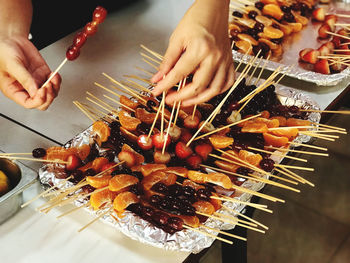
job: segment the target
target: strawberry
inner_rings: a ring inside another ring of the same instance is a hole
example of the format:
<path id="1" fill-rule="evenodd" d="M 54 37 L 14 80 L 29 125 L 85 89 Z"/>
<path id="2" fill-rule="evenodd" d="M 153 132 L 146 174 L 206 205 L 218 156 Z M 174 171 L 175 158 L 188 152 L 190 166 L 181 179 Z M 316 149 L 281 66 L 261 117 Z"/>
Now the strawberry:
<path id="1" fill-rule="evenodd" d="M 208 155 L 212 152 L 213 149 L 211 145 L 205 143 L 203 144 L 198 145 L 195 147 L 195 151 L 203 160 L 207 160 Z"/>
<path id="2" fill-rule="evenodd" d="M 312 50 L 308 52 L 302 57 L 302 60 L 312 64 L 314 64 L 318 61 L 318 57 L 320 54 L 321 53 L 317 50 Z"/>
<path id="3" fill-rule="evenodd" d="M 171 126 L 173 127 L 170 127 L 169 135 L 170 135 L 172 141 L 174 142 L 178 141 L 181 135 L 181 130 L 180 128 L 176 126 Z M 166 129 L 165 131 L 166 133 L 168 129 Z"/>
<path id="4" fill-rule="evenodd" d="M 113 166 L 117 164 L 113 162 L 111 162 L 106 164 L 105 164 L 102 166 L 101 171 L 109 170 L 108 171 L 109 174 L 115 170 L 115 168 L 109 169 Z"/>
<path id="5" fill-rule="evenodd" d="M 330 53 L 334 53 L 333 52 L 335 48 L 335 46 L 333 42 L 331 41 L 329 41 L 324 44 L 323 45 L 327 46 L 330 51 Z"/>
<path id="6" fill-rule="evenodd" d="M 192 119 L 192 115 L 190 115 L 188 116 L 184 119 L 184 126 L 189 129 L 196 129 L 198 126 L 200 121 L 199 117 L 195 115 L 195 117 L 194 115 Z"/>
<path id="7" fill-rule="evenodd" d="M 155 151 L 154 154 L 154 162 L 160 164 L 165 164 L 169 162 L 171 158 L 170 154 L 168 152 L 164 152 L 164 153 L 163 155 L 161 151 Z"/>
<path id="8" fill-rule="evenodd" d="M 128 151 L 122 151 L 118 154 L 118 158 L 120 162 L 125 161 L 126 165 L 129 167 L 131 167 L 135 165 L 136 160 L 134 154 Z"/>
<path id="9" fill-rule="evenodd" d="M 319 8 L 318 8 L 314 10 L 313 9 L 312 15 L 313 19 L 317 20 L 318 21 L 324 21 L 325 19 L 325 12 L 323 8 L 321 7 Z"/>
<path id="10" fill-rule="evenodd" d="M 345 67 L 341 64 L 339 63 L 335 63 L 330 66 L 332 70 L 332 71 L 337 72 L 339 72 L 343 70 L 344 68 Z"/>
<path id="11" fill-rule="evenodd" d="M 71 171 L 75 170 L 79 167 L 81 166 L 81 162 L 80 158 L 76 155 L 74 154 L 72 154 L 68 156 L 66 161 L 69 162 L 66 165 L 66 170 Z"/>
<path id="12" fill-rule="evenodd" d="M 300 60 L 305 61 L 303 62 L 308 62 L 303 60 L 304 55 L 310 51 L 314 50 L 311 48 L 306 48 L 304 49 L 299 52 L 299 56 Z"/>
<path id="13" fill-rule="evenodd" d="M 196 154 L 192 155 L 186 159 L 187 164 L 193 169 L 199 169 L 200 167 L 201 162 L 202 164 L 202 158 L 198 155 L 194 155 Z"/>
<path id="14" fill-rule="evenodd" d="M 334 36 L 332 39 L 332 43 L 334 44 L 335 48 L 339 49 L 342 43 L 342 38 L 338 36 Z"/>
<path id="15" fill-rule="evenodd" d="M 192 135 L 189 130 L 185 129 L 181 129 L 181 134 L 180 141 L 187 143 L 192 137 Z"/>
<path id="16" fill-rule="evenodd" d="M 187 145 L 183 142 L 178 142 L 176 145 L 175 149 L 175 153 L 177 157 L 181 159 L 185 159 L 190 156 L 193 152 L 191 148 L 186 146 Z"/>
<path id="17" fill-rule="evenodd" d="M 328 60 L 326 59 L 320 59 L 316 64 L 315 62 L 314 69 L 315 71 L 322 74 L 330 74 L 330 70 Z"/>
<path id="18" fill-rule="evenodd" d="M 328 15 L 325 17 L 325 21 L 324 24 L 328 24 L 330 27 L 333 33 L 333 30 L 334 32 L 336 26 L 335 25 L 337 21 L 337 16 L 335 15 Z"/>
<path id="19" fill-rule="evenodd" d="M 161 133 L 156 133 L 158 134 L 153 135 L 152 140 L 155 147 L 155 148 L 160 149 L 162 149 L 165 142 L 166 146 L 167 147 L 171 142 L 171 137 L 169 135 L 167 136 L 163 132 L 163 136 Z M 165 141 L 166 139 L 166 143 Z"/>
<path id="20" fill-rule="evenodd" d="M 339 51 L 338 53 L 346 55 L 350 55 L 350 50 L 348 45 L 344 44 L 340 45 L 339 49 L 343 51 Z"/>
<path id="21" fill-rule="evenodd" d="M 318 52 L 319 50 L 321 56 L 324 56 L 330 54 L 330 50 L 326 44 L 321 45 L 318 49 Z"/>
<path id="22" fill-rule="evenodd" d="M 152 138 L 148 138 L 148 136 L 146 135 L 140 135 L 138 138 L 137 142 L 140 148 L 144 150 L 149 150 L 153 148 L 153 143 Z"/>
<path id="23" fill-rule="evenodd" d="M 326 32 L 330 32 L 332 31 L 330 26 L 327 24 L 322 24 L 319 29 L 318 32 L 319 37 L 324 39 L 330 37 L 330 35 Z"/>

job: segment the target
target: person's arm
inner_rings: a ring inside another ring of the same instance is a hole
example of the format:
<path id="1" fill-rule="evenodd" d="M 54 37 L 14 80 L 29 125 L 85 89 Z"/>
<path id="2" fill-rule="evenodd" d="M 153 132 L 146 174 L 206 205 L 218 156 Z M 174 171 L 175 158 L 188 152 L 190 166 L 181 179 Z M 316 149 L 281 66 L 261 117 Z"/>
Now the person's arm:
<path id="1" fill-rule="evenodd" d="M 0 89 L 4 95 L 26 108 L 36 108 L 40 110 L 46 110 L 57 95 L 60 87 L 61 79 L 57 74 L 48 85 L 40 89 L 40 87 L 50 75 L 51 71 L 39 52 L 35 47 L 28 39 L 32 16 L 32 7 L 31 0 L 0 0 Z"/>
<path id="2" fill-rule="evenodd" d="M 186 76 L 193 74 L 193 78 L 192 83 L 188 84 L 178 92 L 174 92 L 167 95 L 166 102 L 171 104 L 175 101 L 182 101 L 182 106 L 187 106 L 204 102 L 216 95 L 228 89 L 234 83 L 234 72 L 232 55 L 228 33 L 228 24 L 229 0 L 196 0 L 195 2 L 186 13 L 173 33 L 169 41 L 169 45 L 159 70 L 151 79 L 152 83 L 157 83 L 153 93 L 156 96 L 171 88 Z"/>

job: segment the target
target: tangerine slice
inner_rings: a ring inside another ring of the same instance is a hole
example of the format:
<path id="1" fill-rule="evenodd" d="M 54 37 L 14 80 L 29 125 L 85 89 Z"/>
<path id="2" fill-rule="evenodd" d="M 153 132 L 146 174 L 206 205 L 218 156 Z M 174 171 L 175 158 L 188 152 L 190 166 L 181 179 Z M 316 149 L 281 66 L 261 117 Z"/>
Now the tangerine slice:
<path id="1" fill-rule="evenodd" d="M 177 215 L 175 216 L 180 218 L 185 222 L 183 223 L 189 226 L 194 228 L 198 228 L 200 226 L 200 222 L 198 217 L 196 216 Z"/>
<path id="2" fill-rule="evenodd" d="M 188 178 L 193 181 L 197 183 L 206 183 L 207 178 L 207 174 L 192 170 L 189 170 L 188 173 Z"/>
<path id="3" fill-rule="evenodd" d="M 135 102 L 123 95 L 121 95 L 120 98 L 120 103 L 126 106 L 135 110 L 138 107 L 139 103 L 137 102 Z M 127 110 L 124 106 L 123 110 Z"/>
<path id="4" fill-rule="evenodd" d="M 284 14 L 278 4 L 265 4 L 262 10 L 262 12 L 264 15 L 268 15 L 277 19 L 277 20 L 281 20 Z"/>
<path id="5" fill-rule="evenodd" d="M 138 128 L 137 127 L 141 122 L 140 120 L 131 116 L 127 111 L 123 110 L 122 110 L 118 113 L 118 117 L 122 127 L 129 131 L 134 131 Z"/>
<path id="6" fill-rule="evenodd" d="M 83 171 L 84 172 L 91 168 L 92 166 L 92 162 L 89 162 L 87 163 L 83 166 L 77 169 Z"/>
<path id="7" fill-rule="evenodd" d="M 243 34 L 241 33 L 236 36 L 241 40 L 249 42 L 250 44 L 254 46 L 258 45 L 258 41 L 256 40 L 251 36 L 247 34 Z"/>
<path id="8" fill-rule="evenodd" d="M 293 118 L 288 118 L 286 122 L 286 126 L 310 126 L 311 124 L 312 123 L 308 120 L 305 120 Z"/>
<path id="9" fill-rule="evenodd" d="M 184 167 L 168 167 L 165 172 L 168 173 L 173 173 L 181 177 L 187 177 L 188 169 Z"/>
<path id="10" fill-rule="evenodd" d="M 242 40 L 239 40 L 235 42 L 235 45 L 241 52 L 250 54 L 252 53 L 251 48 L 252 50 L 252 46 L 250 42 Z"/>
<path id="11" fill-rule="evenodd" d="M 232 183 L 229 177 L 226 175 L 222 173 L 211 173 L 206 176 L 206 182 L 212 183 L 213 184 L 218 185 L 226 189 L 230 189 L 232 187 Z"/>
<path id="12" fill-rule="evenodd" d="M 132 141 L 137 142 L 138 138 L 138 136 L 137 136 L 133 133 L 129 131 L 123 127 L 120 127 L 120 132 L 121 130 L 122 134 L 126 136 L 126 138 Z"/>
<path id="13" fill-rule="evenodd" d="M 138 153 L 134 150 L 127 144 L 124 144 L 122 147 L 122 151 L 127 151 L 133 153 L 133 156 L 134 154 L 136 160 L 136 164 L 134 165 L 140 165 L 138 164 L 144 163 L 145 160 L 143 155 L 142 155 Z"/>
<path id="14" fill-rule="evenodd" d="M 162 180 L 160 181 L 163 183 L 168 186 L 175 184 L 177 179 L 177 175 L 169 173 L 165 175 L 167 176 Z"/>
<path id="15" fill-rule="evenodd" d="M 109 190 L 115 192 L 117 192 L 128 187 L 137 183 L 138 183 L 138 179 L 134 176 L 133 176 L 126 174 L 119 174 L 110 179 L 109 184 Z"/>
<path id="16" fill-rule="evenodd" d="M 182 185 L 185 186 L 189 186 L 193 188 L 197 191 L 197 190 L 205 188 L 204 186 L 196 183 L 190 180 L 186 179 L 185 179 Z"/>
<path id="17" fill-rule="evenodd" d="M 95 193 L 95 192 L 92 193 L 90 197 L 90 203 L 94 210 L 98 210 L 104 204 L 112 202 L 115 196 L 112 192 L 107 189 L 100 191 Z"/>
<path id="18" fill-rule="evenodd" d="M 227 162 L 226 161 L 216 160 L 215 162 L 216 166 L 217 166 L 222 169 L 233 172 L 237 172 L 235 171 L 241 166 Z"/>
<path id="19" fill-rule="evenodd" d="M 77 148 L 77 153 L 78 157 L 82 160 L 84 160 L 89 156 L 90 152 L 90 145 L 86 144 L 84 144 Z"/>
<path id="20" fill-rule="evenodd" d="M 103 157 L 99 157 L 92 161 L 92 163 L 91 168 L 95 170 L 95 172 L 99 173 L 100 172 L 102 171 L 102 168 L 104 165 L 109 163 L 109 160 L 107 158 Z"/>
<path id="21" fill-rule="evenodd" d="M 210 202 L 214 207 L 215 211 L 216 211 L 222 207 L 222 201 L 218 199 L 214 199 L 212 198 L 211 197 Z M 218 197 L 218 194 L 217 194 L 213 192 L 211 193 L 213 197 L 214 196 Z"/>
<path id="22" fill-rule="evenodd" d="M 273 21 L 269 18 L 265 16 L 261 15 L 257 15 L 255 18 L 256 21 L 264 25 L 265 26 L 271 26 L 273 23 Z"/>
<path id="23" fill-rule="evenodd" d="M 274 116 L 270 118 L 271 120 L 276 119 L 279 121 L 279 126 L 286 126 L 287 122 L 287 119 L 285 117 L 281 116 Z"/>
<path id="24" fill-rule="evenodd" d="M 119 212 L 123 212 L 128 206 L 134 203 L 138 203 L 139 202 L 139 198 L 133 193 L 129 192 L 123 192 L 119 194 L 118 194 L 114 200 L 113 203 L 113 208 Z"/>
<path id="25" fill-rule="evenodd" d="M 267 45 L 268 45 L 271 50 L 276 50 L 279 46 L 278 44 L 274 43 L 268 39 L 267 39 L 263 37 L 262 38 L 263 34 L 259 33 L 258 35 L 260 36 L 259 42 L 261 42 Z"/>
<path id="26" fill-rule="evenodd" d="M 301 31 L 302 27 L 303 27 L 301 23 L 297 23 L 297 22 L 295 23 L 287 23 L 287 25 L 291 26 L 291 27 L 293 31 L 293 33 L 295 33 Z"/>
<path id="27" fill-rule="evenodd" d="M 242 127 L 241 132 L 246 133 L 264 133 L 268 132 L 268 128 L 266 124 L 264 123 L 259 123 L 253 122 L 255 123 L 248 123 Z"/>
<path id="28" fill-rule="evenodd" d="M 164 164 L 144 164 L 146 165 L 142 165 L 140 170 L 144 177 L 148 176 L 154 172 L 157 171 L 159 171 L 167 169 L 166 165 Z"/>
<path id="29" fill-rule="evenodd" d="M 268 128 L 276 128 L 280 126 L 278 119 L 274 119 L 272 120 L 264 118 L 261 118 L 259 117 L 253 120 L 257 123 L 264 123 L 266 124 Z"/>
<path id="30" fill-rule="evenodd" d="M 166 176 L 167 175 L 163 172 L 161 171 L 157 171 L 155 172 L 154 172 L 148 176 L 143 178 L 142 183 L 143 187 L 145 191 L 149 191 L 154 184 L 159 182 L 165 178 Z"/>
<path id="31" fill-rule="evenodd" d="M 88 176 L 86 177 L 86 181 L 92 186 L 95 188 L 101 188 L 105 187 L 109 185 L 109 180 L 113 177 L 110 175 L 104 175 L 100 176 Z"/>
<path id="32" fill-rule="evenodd" d="M 233 144 L 234 140 L 233 138 L 220 135 L 213 135 L 209 137 L 209 139 L 213 147 L 217 149 L 222 149 L 227 147 Z"/>
<path id="33" fill-rule="evenodd" d="M 50 147 L 46 150 L 46 154 L 44 158 L 44 159 L 51 160 L 59 160 L 66 161 L 69 155 L 73 154 L 77 155 L 77 150 L 75 147 L 67 148 L 56 146 L 52 146 L 54 147 Z"/>
<path id="34" fill-rule="evenodd" d="M 227 150 L 227 152 L 226 150 L 224 154 L 223 152 L 221 156 L 227 159 L 236 160 L 231 156 L 234 156 L 239 157 L 237 152 L 236 152 L 233 150 Z"/>
<path id="35" fill-rule="evenodd" d="M 143 122 L 147 124 L 152 124 L 156 116 L 156 113 L 151 113 L 146 110 L 143 108 L 137 108 L 135 114 L 136 118 L 137 118 Z M 160 118 L 159 116 L 158 119 Z"/>
<path id="36" fill-rule="evenodd" d="M 261 160 L 263 159 L 261 155 L 259 154 L 255 154 L 251 152 L 244 150 L 240 150 L 239 153 L 239 158 L 251 164 L 251 165 L 258 166 Z"/>
<path id="37" fill-rule="evenodd" d="M 274 39 L 278 39 L 283 37 L 284 34 L 283 31 L 280 30 L 271 26 L 265 26 L 263 30 L 263 33 L 266 38 Z"/>
<path id="38" fill-rule="evenodd" d="M 95 121 L 92 126 L 92 130 L 98 135 L 102 143 L 107 141 L 109 136 L 110 136 L 110 127 L 105 122 L 101 121 Z"/>
<path id="39" fill-rule="evenodd" d="M 270 116 L 270 112 L 266 110 L 265 110 L 260 113 L 262 118 L 264 118 L 268 119 Z"/>
<path id="40" fill-rule="evenodd" d="M 270 145 L 276 147 L 280 147 L 284 146 L 288 144 L 288 138 L 286 137 L 280 137 L 267 133 L 263 133 L 263 136 L 265 141 L 265 145 Z"/>
<path id="41" fill-rule="evenodd" d="M 210 215 L 214 213 L 215 211 L 215 207 L 209 202 L 201 200 L 200 200 L 192 204 L 192 205 L 198 212 L 205 213 Z"/>
<path id="42" fill-rule="evenodd" d="M 282 128 L 284 129 L 272 130 L 268 132 L 276 136 L 280 136 L 287 137 L 289 141 L 293 139 L 298 136 L 299 130 L 296 128 Z"/>

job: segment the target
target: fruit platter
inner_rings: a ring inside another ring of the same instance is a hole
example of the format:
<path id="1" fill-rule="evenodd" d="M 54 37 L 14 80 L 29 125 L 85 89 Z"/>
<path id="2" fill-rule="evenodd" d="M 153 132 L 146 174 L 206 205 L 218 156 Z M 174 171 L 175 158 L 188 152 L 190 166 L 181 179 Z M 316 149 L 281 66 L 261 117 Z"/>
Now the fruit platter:
<path id="1" fill-rule="evenodd" d="M 268 70 L 274 70 L 279 67 L 288 70 L 287 75 L 302 80 L 325 86 L 335 85 L 341 81 L 349 75 L 348 59 L 349 55 L 348 49 L 350 40 L 348 26 L 350 15 L 344 8 L 345 3 L 337 2 L 331 2 L 325 5 L 312 1 L 273 1 L 267 0 L 257 1 L 239 0 L 231 3 L 229 29 L 229 35 L 232 41 L 233 57 L 236 61 L 248 60 L 259 51 L 262 60 L 257 62 L 261 68 L 264 64 Z"/>

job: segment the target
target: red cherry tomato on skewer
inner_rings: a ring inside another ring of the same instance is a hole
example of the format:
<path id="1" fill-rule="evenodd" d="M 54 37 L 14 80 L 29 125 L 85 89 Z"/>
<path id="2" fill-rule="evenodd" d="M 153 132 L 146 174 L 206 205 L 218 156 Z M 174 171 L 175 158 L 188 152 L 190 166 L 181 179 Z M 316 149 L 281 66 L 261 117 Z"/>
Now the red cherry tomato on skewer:
<path id="1" fill-rule="evenodd" d="M 87 34 L 84 32 L 78 32 L 75 36 L 73 40 L 73 45 L 80 49 L 83 46 L 87 39 Z"/>
<path id="2" fill-rule="evenodd" d="M 149 150 L 153 148 L 153 143 L 152 138 L 148 138 L 148 136 L 146 135 L 141 135 L 138 137 L 138 141 L 137 141 L 139 146 L 144 150 Z"/>
<path id="3" fill-rule="evenodd" d="M 80 49 L 74 45 L 71 46 L 67 49 L 66 56 L 67 59 L 73 61 L 71 60 L 75 60 L 80 54 Z"/>
<path id="4" fill-rule="evenodd" d="M 97 6 L 94 11 L 93 14 L 93 21 L 97 22 L 98 24 L 102 23 L 105 19 L 107 15 L 107 10 L 104 8 L 100 6 Z"/>
<path id="5" fill-rule="evenodd" d="M 86 24 L 84 28 L 84 32 L 87 36 L 91 36 L 95 34 L 97 31 L 98 27 L 98 23 L 95 21 L 91 22 L 90 22 Z"/>

